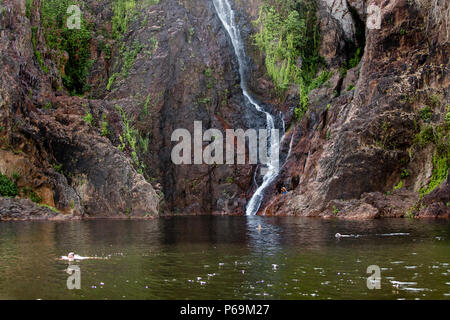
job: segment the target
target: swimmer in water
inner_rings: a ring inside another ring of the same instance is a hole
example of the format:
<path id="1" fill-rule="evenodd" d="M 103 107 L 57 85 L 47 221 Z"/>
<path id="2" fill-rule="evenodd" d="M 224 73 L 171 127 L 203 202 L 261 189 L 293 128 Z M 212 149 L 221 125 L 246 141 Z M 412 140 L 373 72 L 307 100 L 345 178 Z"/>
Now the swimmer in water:
<path id="1" fill-rule="evenodd" d="M 337 239 L 344 238 L 358 238 L 368 236 L 407 236 L 410 234 L 408 233 L 395 233 L 381 234 L 376 234 L 372 235 L 368 234 L 364 235 L 355 234 L 357 235 L 352 234 L 346 235 L 348 234 L 344 234 L 336 233 L 335 236 Z"/>
<path id="2" fill-rule="evenodd" d="M 108 259 L 108 257 L 86 257 L 80 256 L 76 254 L 73 252 L 69 252 L 67 256 L 61 256 L 61 260 L 71 261 L 72 262 L 76 260 L 96 259 L 100 260 L 101 259 Z"/>
<path id="3" fill-rule="evenodd" d="M 67 256 L 63 256 L 62 255 L 61 260 L 73 261 L 78 260 L 95 259 L 104 259 L 100 257 L 86 257 L 80 256 L 72 252 L 69 252 Z"/>
<path id="4" fill-rule="evenodd" d="M 360 237 L 360 235 L 356 235 L 350 234 L 352 235 L 347 235 L 343 234 L 345 235 L 338 233 L 336 233 L 335 236 L 337 239 L 344 238 L 344 237 L 347 238 L 351 237 L 358 238 Z"/>
<path id="5" fill-rule="evenodd" d="M 87 259 L 90 257 L 82 257 L 78 255 L 77 254 L 76 256 L 74 252 L 69 252 L 67 256 L 62 256 L 61 258 L 62 260 L 66 260 L 70 261 L 79 260 Z"/>
<path id="6" fill-rule="evenodd" d="M 261 231 L 262 229 L 261 225 L 259 224 L 257 228 L 258 231 Z"/>

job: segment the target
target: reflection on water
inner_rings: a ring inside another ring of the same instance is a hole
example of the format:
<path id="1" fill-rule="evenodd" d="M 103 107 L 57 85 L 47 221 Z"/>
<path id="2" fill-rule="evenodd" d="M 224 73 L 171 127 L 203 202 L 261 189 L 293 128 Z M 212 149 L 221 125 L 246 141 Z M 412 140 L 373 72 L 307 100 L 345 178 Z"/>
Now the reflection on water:
<path id="1" fill-rule="evenodd" d="M 173 217 L 150 221 L 112 221 L 108 220 L 60 222 L 0 222 L 0 299 L 309 299 L 448 299 L 450 295 L 450 223 L 445 221 L 381 220 L 357 222 L 296 218 L 230 217 Z M 378 265 L 381 271 L 381 290 L 367 289 L 367 268 L 371 265 Z M 79 266 L 81 290 L 67 289 L 68 269 L 74 271 Z M 68 263 L 57 259 L 71 251 L 83 256 L 108 258 Z M 336 232 L 349 237 L 336 238 Z"/>

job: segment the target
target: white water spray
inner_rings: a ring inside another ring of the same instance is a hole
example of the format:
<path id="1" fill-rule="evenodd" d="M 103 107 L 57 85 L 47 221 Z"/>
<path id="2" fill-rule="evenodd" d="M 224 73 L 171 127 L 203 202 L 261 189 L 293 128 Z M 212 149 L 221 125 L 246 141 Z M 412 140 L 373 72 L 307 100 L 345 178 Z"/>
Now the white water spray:
<path id="1" fill-rule="evenodd" d="M 235 21 L 235 14 L 228 0 L 213 0 L 213 4 L 220 19 L 231 39 L 238 62 L 241 81 L 241 86 L 244 96 L 251 105 L 256 108 L 256 110 L 266 115 L 266 128 L 270 134 L 270 130 L 275 129 L 274 119 L 272 115 L 264 110 L 249 93 L 246 80 L 246 57 L 245 48 L 237 25 Z M 246 210 L 246 215 L 255 215 L 258 211 L 262 203 L 264 190 L 272 183 L 279 173 L 279 163 L 278 152 L 272 152 L 273 148 L 280 148 L 280 141 L 271 141 L 274 139 L 269 139 L 271 142 L 268 149 L 269 156 L 269 160 L 263 180 L 262 184 L 258 187 L 248 204 Z"/>

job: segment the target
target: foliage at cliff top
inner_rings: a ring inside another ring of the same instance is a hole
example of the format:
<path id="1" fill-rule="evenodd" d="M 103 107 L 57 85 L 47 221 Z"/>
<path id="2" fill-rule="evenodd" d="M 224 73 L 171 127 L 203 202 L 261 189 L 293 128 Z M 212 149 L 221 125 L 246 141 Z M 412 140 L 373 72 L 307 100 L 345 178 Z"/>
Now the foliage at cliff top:
<path id="1" fill-rule="evenodd" d="M 62 60 L 64 50 L 68 53 L 69 59 L 65 66 L 62 76 L 65 87 L 73 94 L 80 94 L 87 90 L 86 80 L 93 62 L 90 59 L 90 53 L 89 49 L 91 37 L 91 32 L 90 27 L 81 15 L 81 30 L 69 29 L 66 24 L 68 16 L 67 9 L 70 5 L 79 5 L 78 1 L 72 0 L 42 0 L 41 9 L 41 20 L 47 45 L 52 49 L 57 51 L 58 59 Z"/>
<path id="2" fill-rule="evenodd" d="M 273 79 L 276 90 L 280 95 L 288 88 L 294 84 L 299 86 L 300 102 L 294 113 L 299 120 L 306 113 L 309 104 L 308 97 L 310 91 L 320 86 L 332 76 L 331 72 L 323 71 L 316 77 L 318 71 L 323 61 L 319 54 L 320 38 L 316 15 L 317 3 L 313 0 L 264 0 L 264 4 L 260 10 L 259 17 L 254 23 L 260 30 L 254 37 L 255 42 L 259 49 L 265 53 L 265 63 L 268 74 Z"/>
<path id="3" fill-rule="evenodd" d="M 319 47 L 319 33 L 316 18 L 316 2 L 313 0 L 289 0 L 285 1 L 277 0 L 264 0 L 264 4 L 260 11 L 259 18 L 254 23 L 259 27 L 259 31 L 254 37 L 256 44 L 266 55 L 266 67 L 269 74 L 272 78 L 278 90 L 282 92 L 294 83 L 308 85 L 313 79 L 317 72 L 319 64 L 321 60 L 318 53 Z"/>
<path id="4" fill-rule="evenodd" d="M 112 30 L 112 34 L 113 38 L 120 38 L 122 34 L 127 32 L 130 21 L 138 14 L 138 10 L 150 5 L 154 5 L 159 4 L 159 0 L 114 0 L 113 5 Z"/>
<path id="5" fill-rule="evenodd" d="M 112 18 L 112 34 L 114 38 L 119 38 L 122 34 L 126 32 L 128 28 L 128 24 L 131 18 L 135 15 L 136 5 L 136 0 L 115 0 L 113 4 L 113 12 L 114 14 Z"/>
<path id="6" fill-rule="evenodd" d="M 94 30 L 91 24 L 81 14 L 81 29 L 69 29 L 66 24 L 67 20 L 70 16 L 67 12 L 67 8 L 71 5 L 76 5 L 81 6 L 82 11 L 86 10 L 83 6 L 82 2 L 74 0 L 42 0 L 41 7 L 41 22 L 46 42 L 49 47 L 57 52 L 55 59 L 57 59 L 60 69 L 64 85 L 72 94 L 82 94 L 90 89 L 86 82 L 92 66 L 94 62 L 90 58 L 90 44 Z M 151 5 L 159 4 L 159 0 L 112 0 L 111 5 L 112 5 L 113 15 L 111 19 L 112 29 L 111 38 L 119 39 L 127 32 L 130 22 L 139 14 L 139 9 Z M 35 53 L 44 72 L 47 68 L 40 57 L 39 51 L 35 50 Z M 31 17 L 31 0 L 27 0 L 27 15 Z M 66 63 L 64 60 L 64 52 L 68 53 L 69 59 Z"/>

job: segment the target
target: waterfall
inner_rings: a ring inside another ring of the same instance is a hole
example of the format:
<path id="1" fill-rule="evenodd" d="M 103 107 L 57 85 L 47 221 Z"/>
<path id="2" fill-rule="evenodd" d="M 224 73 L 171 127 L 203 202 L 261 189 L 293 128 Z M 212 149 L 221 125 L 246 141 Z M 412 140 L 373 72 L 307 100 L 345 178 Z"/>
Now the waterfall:
<path id="1" fill-rule="evenodd" d="M 263 109 L 255 100 L 248 91 L 247 81 L 246 77 L 247 71 L 246 54 L 244 44 L 238 27 L 235 21 L 235 14 L 230 4 L 229 0 L 212 0 L 217 13 L 224 27 L 230 36 L 235 53 L 238 61 L 242 92 L 246 100 L 246 104 L 260 112 L 265 114 L 266 120 L 266 127 L 269 133 L 269 139 L 271 142 L 270 130 L 275 129 L 275 124 L 274 117 Z M 272 141 L 268 147 L 269 160 L 267 165 L 266 172 L 263 178 L 263 182 L 257 189 L 247 205 L 246 211 L 246 215 L 255 215 L 258 211 L 262 203 L 264 190 L 270 185 L 277 176 L 279 172 L 279 164 L 278 153 L 274 152 L 271 152 L 272 148 L 279 148 L 280 141 Z"/>

